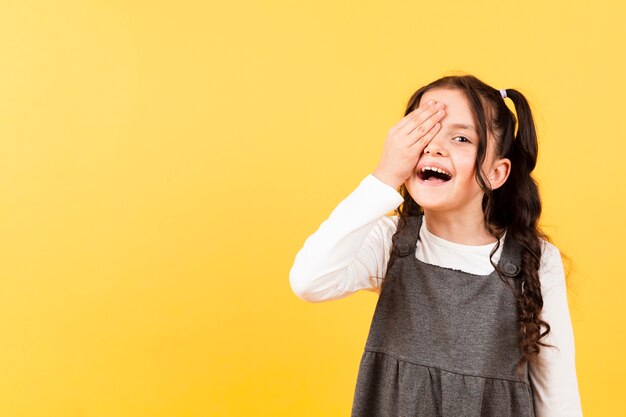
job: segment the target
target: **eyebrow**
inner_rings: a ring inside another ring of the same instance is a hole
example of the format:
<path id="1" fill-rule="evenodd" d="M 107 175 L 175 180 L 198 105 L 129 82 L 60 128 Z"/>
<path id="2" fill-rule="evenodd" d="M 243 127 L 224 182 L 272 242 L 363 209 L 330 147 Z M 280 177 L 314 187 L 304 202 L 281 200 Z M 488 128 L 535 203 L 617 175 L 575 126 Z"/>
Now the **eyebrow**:
<path id="1" fill-rule="evenodd" d="M 458 128 L 472 131 L 476 132 L 476 131 L 472 125 L 465 124 L 459 123 L 455 123 L 448 125 L 453 128 Z"/>

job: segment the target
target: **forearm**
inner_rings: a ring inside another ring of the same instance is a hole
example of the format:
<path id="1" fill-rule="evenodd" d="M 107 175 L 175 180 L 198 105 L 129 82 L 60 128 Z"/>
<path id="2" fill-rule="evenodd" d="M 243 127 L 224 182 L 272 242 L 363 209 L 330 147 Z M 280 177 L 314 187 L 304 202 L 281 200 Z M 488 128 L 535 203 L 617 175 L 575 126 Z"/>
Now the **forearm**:
<path id="1" fill-rule="evenodd" d="M 373 288 L 378 284 L 369 279 L 372 276 L 380 276 L 384 257 L 381 252 L 384 248 L 384 240 L 389 228 L 394 226 L 390 220 L 381 219 L 390 211 L 396 208 L 403 200 L 398 192 L 372 175 L 368 175 L 350 195 L 340 203 L 314 233 L 307 238 L 303 246 L 297 254 L 290 272 L 290 282 L 292 289 L 299 297 L 309 301 L 321 301 L 341 297 L 362 288 Z"/>

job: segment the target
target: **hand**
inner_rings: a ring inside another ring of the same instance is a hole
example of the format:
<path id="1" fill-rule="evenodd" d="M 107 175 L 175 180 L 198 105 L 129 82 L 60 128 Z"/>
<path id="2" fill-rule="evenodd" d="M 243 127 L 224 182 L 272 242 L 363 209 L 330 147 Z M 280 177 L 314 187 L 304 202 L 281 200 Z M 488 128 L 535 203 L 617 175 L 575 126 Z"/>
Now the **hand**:
<path id="1" fill-rule="evenodd" d="M 390 128 L 383 149 L 382 157 L 373 175 L 382 181 L 397 189 L 413 172 L 418 160 L 424 149 L 441 128 L 440 120 L 445 116 L 444 104 L 431 100 L 433 103 L 426 103 L 408 114 L 395 125 Z"/>

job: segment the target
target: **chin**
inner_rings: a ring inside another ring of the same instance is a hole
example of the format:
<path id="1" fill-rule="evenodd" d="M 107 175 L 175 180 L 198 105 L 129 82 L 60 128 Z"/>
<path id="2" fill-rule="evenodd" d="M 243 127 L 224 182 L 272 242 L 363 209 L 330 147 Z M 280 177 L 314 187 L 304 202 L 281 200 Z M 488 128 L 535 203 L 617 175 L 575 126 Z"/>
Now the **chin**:
<path id="1" fill-rule="evenodd" d="M 432 192 L 432 190 L 425 190 L 417 188 L 408 188 L 407 186 L 407 190 L 415 202 L 424 209 L 426 210 L 443 211 L 450 208 L 451 202 L 443 195 L 439 192 Z"/>
<path id="2" fill-rule="evenodd" d="M 426 211 L 441 212 L 446 211 L 450 209 L 450 205 L 445 203 L 446 202 L 440 202 L 429 200 L 431 201 L 423 201 L 421 202 L 416 200 L 417 204 L 424 210 Z"/>

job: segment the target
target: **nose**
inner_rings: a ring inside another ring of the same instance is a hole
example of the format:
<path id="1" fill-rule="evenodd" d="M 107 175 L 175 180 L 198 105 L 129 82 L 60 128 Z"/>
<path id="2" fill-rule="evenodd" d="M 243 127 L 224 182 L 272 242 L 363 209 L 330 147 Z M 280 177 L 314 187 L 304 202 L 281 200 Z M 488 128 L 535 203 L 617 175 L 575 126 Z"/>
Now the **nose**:
<path id="1" fill-rule="evenodd" d="M 425 147 L 423 153 L 431 155 L 439 155 L 444 156 L 446 151 L 444 147 L 443 136 L 438 133 L 442 132 L 440 130 L 433 138 Z"/>

